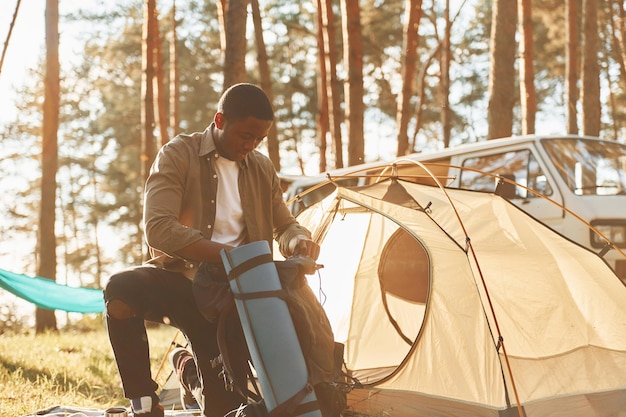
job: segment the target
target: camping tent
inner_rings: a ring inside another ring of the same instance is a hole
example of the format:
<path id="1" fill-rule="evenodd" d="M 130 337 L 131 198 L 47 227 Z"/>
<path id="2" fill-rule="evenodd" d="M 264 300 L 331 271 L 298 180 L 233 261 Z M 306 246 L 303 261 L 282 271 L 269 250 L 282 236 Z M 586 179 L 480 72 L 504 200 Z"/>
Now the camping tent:
<path id="1" fill-rule="evenodd" d="M 626 416 L 626 288 L 600 257 L 554 232 L 497 195 L 464 190 L 446 189 L 390 179 L 372 185 L 351 189 L 339 187 L 332 195 L 301 213 L 297 219 L 312 231 L 321 246 L 319 282 L 309 282 L 318 292 L 335 332 L 336 340 L 345 344 L 346 369 L 362 384 L 348 395 L 353 410 L 371 415 L 410 416 Z"/>

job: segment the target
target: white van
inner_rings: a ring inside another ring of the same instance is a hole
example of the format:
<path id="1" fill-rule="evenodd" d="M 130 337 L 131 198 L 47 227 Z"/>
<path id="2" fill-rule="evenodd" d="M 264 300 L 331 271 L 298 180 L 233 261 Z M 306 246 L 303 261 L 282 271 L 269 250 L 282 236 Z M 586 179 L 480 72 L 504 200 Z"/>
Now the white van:
<path id="1" fill-rule="evenodd" d="M 626 249 L 626 145 L 615 141 L 601 140 L 597 138 L 570 135 L 558 136 L 540 136 L 535 135 L 492 140 L 458 146 L 431 153 L 412 154 L 394 161 L 396 173 L 400 176 L 417 182 L 435 183 L 417 164 L 405 161 L 420 161 L 448 187 L 497 192 L 534 217 L 570 239 L 600 254 L 613 268 L 622 281 L 626 283 L 626 260 L 622 254 Z M 306 198 L 305 188 L 321 185 L 328 176 L 345 182 L 349 180 L 354 184 L 372 181 L 388 163 L 374 163 L 329 172 L 325 175 L 302 178 L 294 181 L 284 196 L 292 201 L 291 209 L 296 213 L 329 194 L 334 188 L 331 183 L 324 185 Z M 587 222 L 609 239 L 613 246 L 609 245 L 576 217 Z M 502 180 L 498 181 L 498 176 L 515 182 L 518 186 Z M 546 195 L 552 202 L 535 194 Z M 350 178 L 350 172 L 355 172 L 354 178 Z M 304 193 L 301 198 L 293 198 Z"/>

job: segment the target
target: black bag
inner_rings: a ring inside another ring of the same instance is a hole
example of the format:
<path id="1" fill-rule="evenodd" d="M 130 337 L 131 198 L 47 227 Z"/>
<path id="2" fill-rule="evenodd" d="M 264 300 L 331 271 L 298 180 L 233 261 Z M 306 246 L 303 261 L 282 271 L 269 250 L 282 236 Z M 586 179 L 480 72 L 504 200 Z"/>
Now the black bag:
<path id="1" fill-rule="evenodd" d="M 214 323 L 218 320 L 220 313 L 230 305 L 234 306 L 234 299 L 228 283 L 225 270 L 223 265 L 217 264 L 201 263 L 193 281 L 193 293 L 196 304 L 200 311 L 207 320 Z"/>

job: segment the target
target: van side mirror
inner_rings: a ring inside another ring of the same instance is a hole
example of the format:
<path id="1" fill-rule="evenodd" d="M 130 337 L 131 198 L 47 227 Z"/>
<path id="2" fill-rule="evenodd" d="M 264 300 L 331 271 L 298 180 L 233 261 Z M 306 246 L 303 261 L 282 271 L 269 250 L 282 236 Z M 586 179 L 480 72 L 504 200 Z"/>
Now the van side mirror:
<path id="1" fill-rule="evenodd" d="M 513 183 L 505 181 L 505 179 L 511 180 L 511 181 L 515 182 L 515 176 L 512 174 L 500 174 L 498 180 L 494 193 L 508 200 L 518 197 L 516 195 L 516 185 Z"/>

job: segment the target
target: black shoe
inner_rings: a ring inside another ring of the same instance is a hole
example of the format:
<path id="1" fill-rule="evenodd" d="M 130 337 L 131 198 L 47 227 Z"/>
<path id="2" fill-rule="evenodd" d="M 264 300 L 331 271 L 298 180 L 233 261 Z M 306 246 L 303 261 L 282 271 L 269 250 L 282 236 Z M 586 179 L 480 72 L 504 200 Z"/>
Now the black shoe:
<path id="1" fill-rule="evenodd" d="M 193 360 L 193 357 L 189 351 L 183 347 L 179 347 L 172 350 L 169 356 L 169 361 L 176 374 L 180 384 L 180 397 L 183 408 L 187 410 L 200 409 L 199 405 L 192 393 L 188 388 L 189 384 L 185 382 L 186 379 L 191 378 L 197 379 L 197 374 L 195 370 L 195 364 Z"/>

